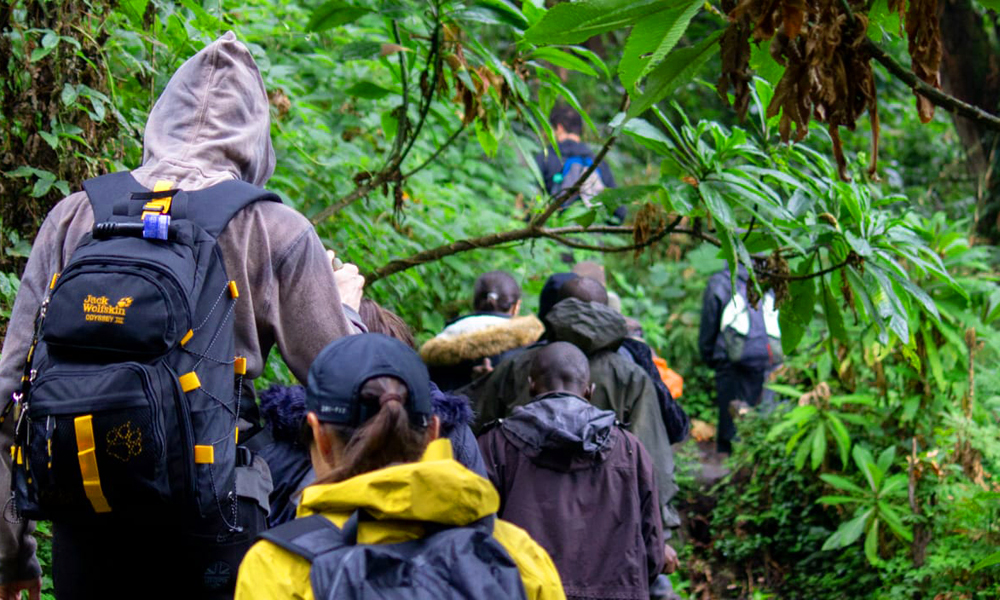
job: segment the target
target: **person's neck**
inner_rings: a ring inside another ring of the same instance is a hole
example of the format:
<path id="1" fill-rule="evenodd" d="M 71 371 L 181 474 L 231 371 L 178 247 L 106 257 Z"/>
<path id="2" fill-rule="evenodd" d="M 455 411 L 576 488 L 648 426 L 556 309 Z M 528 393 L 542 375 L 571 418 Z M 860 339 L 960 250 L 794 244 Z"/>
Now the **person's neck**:
<path id="1" fill-rule="evenodd" d="M 573 133 L 562 133 L 556 136 L 558 142 L 568 141 L 581 142 L 581 136 L 577 134 Z"/>
<path id="2" fill-rule="evenodd" d="M 578 390 L 570 389 L 566 387 L 560 387 L 557 389 L 553 389 L 544 391 L 537 394 L 536 397 L 556 395 L 565 396 L 575 396 L 579 398 L 583 398 L 583 390 Z"/>

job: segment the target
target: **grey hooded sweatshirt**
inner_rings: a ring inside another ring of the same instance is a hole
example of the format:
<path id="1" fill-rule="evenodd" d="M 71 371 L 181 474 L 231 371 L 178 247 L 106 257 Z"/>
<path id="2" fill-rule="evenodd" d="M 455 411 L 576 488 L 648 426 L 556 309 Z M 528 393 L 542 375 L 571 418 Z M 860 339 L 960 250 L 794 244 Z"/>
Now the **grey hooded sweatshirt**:
<path id="1" fill-rule="evenodd" d="M 292 208 L 275 202 L 257 202 L 236 215 L 218 240 L 229 277 L 236 281 L 240 294 L 235 310 L 235 350 L 247 359 L 247 377 L 253 379 L 262 373 L 268 353 L 275 344 L 294 375 L 305 382 L 311 361 L 331 340 L 354 332 L 342 307 L 331 264 L 319 239 L 308 220 Z M 145 128 L 143 165 L 131 173 L 137 181 L 151 190 L 158 180 L 169 180 L 175 187 L 195 191 L 236 178 L 262 187 L 274 172 L 275 158 L 270 136 L 269 106 L 263 80 L 249 51 L 230 31 L 185 62 L 175 73 L 151 111 Z M 53 274 L 61 272 L 83 235 L 93 228 L 93 212 L 85 192 L 76 192 L 58 203 L 44 220 L 24 272 L 0 356 L 0 402 L 5 404 L 18 387 L 31 339 L 33 322 Z M 36 578 L 41 571 L 35 557 L 34 524 L 26 521 L 14 525 L 0 518 L 0 583 Z M 0 490 L 10 489 L 10 453 L 0 451 Z M 0 428 L 0 447 L 10 448 L 13 437 L 13 422 L 9 420 Z M 10 506 L 5 506 L 4 515 L 9 517 Z"/>
<path id="2" fill-rule="evenodd" d="M 648 600 L 650 583 L 664 567 L 664 542 L 652 461 L 640 442 L 631 434 L 617 427 L 615 412 L 597 408 L 578 396 L 556 392 L 540 396 L 526 405 L 514 408 L 511 415 L 478 439 L 490 478 L 501 496 L 500 517 L 525 529 L 551 556 L 559 572 L 568 600 L 614 599 Z"/>

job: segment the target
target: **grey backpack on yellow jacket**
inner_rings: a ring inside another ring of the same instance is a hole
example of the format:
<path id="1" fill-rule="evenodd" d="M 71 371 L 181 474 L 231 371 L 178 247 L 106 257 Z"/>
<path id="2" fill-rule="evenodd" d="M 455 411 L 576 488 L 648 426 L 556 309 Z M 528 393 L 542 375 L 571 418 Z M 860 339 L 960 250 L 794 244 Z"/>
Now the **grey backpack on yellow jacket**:
<path id="1" fill-rule="evenodd" d="M 426 524 L 432 533 L 419 539 L 395 544 L 361 545 L 357 543 L 358 521 L 365 513 L 356 510 L 341 529 L 320 514 L 297 519 L 261 534 L 262 538 L 311 562 L 310 580 L 314 597 L 318 600 L 344 600 L 377 598 L 382 600 L 499 599 L 524 599 L 526 595 L 517 566 L 492 534 L 495 518 L 490 516 L 464 527 L 450 527 Z"/>
<path id="2" fill-rule="evenodd" d="M 253 399 L 240 397 L 247 360 L 235 355 L 233 323 L 240 291 L 227 275 L 217 239 L 235 213 L 256 201 L 280 201 L 276 195 L 236 180 L 193 192 L 171 189 L 168 181 L 148 191 L 124 171 L 84 182 L 94 213 L 94 231 L 84 236 L 61 273 L 54 275 L 37 320 L 35 335 L 22 386 L 14 449 L 14 492 L 18 510 L 28 518 L 62 519 L 101 513 L 154 515 L 163 510 L 194 520 L 238 529 L 235 469 L 249 460 L 249 453 L 237 445 L 237 422 Z"/>

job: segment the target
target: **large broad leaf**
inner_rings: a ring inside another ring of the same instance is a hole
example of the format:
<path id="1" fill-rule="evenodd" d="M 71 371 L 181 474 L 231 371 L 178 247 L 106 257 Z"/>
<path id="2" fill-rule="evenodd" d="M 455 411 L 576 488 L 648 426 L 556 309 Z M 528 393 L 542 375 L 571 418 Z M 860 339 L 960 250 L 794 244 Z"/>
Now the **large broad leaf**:
<path id="1" fill-rule="evenodd" d="M 842 476 L 831 474 L 821 474 L 820 477 L 823 481 L 838 489 L 846 491 L 862 496 L 865 494 L 865 491 L 860 487 L 848 479 Z"/>
<path id="2" fill-rule="evenodd" d="M 869 561 L 872 565 L 877 566 L 882 562 L 878 554 L 878 540 L 879 518 L 876 517 L 873 521 L 868 531 L 864 545 L 864 552 Z"/>
<path id="3" fill-rule="evenodd" d="M 811 445 L 811 468 L 815 471 L 822 465 L 825 455 L 827 446 L 826 435 L 826 425 L 821 421 L 817 426 L 812 436 Z"/>
<path id="4" fill-rule="evenodd" d="M 866 478 L 872 492 L 878 492 L 881 481 L 881 473 L 876 473 L 878 469 L 870 451 L 866 448 L 862 446 L 855 446 L 852 451 L 852 455 L 858 468 Z"/>
<path id="5" fill-rule="evenodd" d="M 993 566 L 1000 564 L 1000 551 L 999 551 L 992 554 L 981 560 L 973 567 L 972 572 L 974 573 L 980 570 Z"/>
<path id="6" fill-rule="evenodd" d="M 855 543 L 861 536 L 864 532 L 866 522 L 872 514 L 875 509 L 869 509 L 847 522 L 841 524 L 837 531 L 832 534 L 824 543 L 822 550 L 831 550 L 841 548 Z"/>
<path id="7" fill-rule="evenodd" d="M 848 464 L 851 442 L 849 434 L 841 419 L 833 411 L 826 411 L 825 415 L 829 422 L 829 429 L 837 445 L 839 450 L 842 468 L 846 468 Z"/>
<path id="8" fill-rule="evenodd" d="M 719 51 L 718 41 L 724 31 L 717 31 L 694 46 L 675 50 L 648 75 L 642 94 L 632 98 L 632 103 L 627 112 L 627 117 L 631 118 L 640 115 L 670 94 L 679 86 L 690 81 L 706 61 Z"/>
<path id="9" fill-rule="evenodd" d="M 554 65 L 560 67 L 583 73 L 594 77 L 598 77 L 598 73 L 591 64 L 575 55 L 565 51 L 552 47 L 542 47 L 536 49 L 532 54 L 534 58 L 545 60 Z"/>
<path id="10" fill-rule="evenodd" d="M 668 53 L 672 51 L 688 27 L 689 23 L 704 5 L 704 0 L 687 0 L 672 9 L 641 20 L 633 27 L 625 46 L 618 70 L 621 81 L 627 90 L 633 90 L 636 83 L 658 65 Z"/>
<path id="11" fill-rule="evenodd" d="M 654 151 L 661 156 L 671 156 L 674 147 L 673 143 L 662 130 L 645 120 L 638 118 L 627 121 L 622 129 L 641 144 Z"/>
<path id="12" fill-rule="evenodd" d="M 913 539 L 912 534 L 904 524 L 901 517 L 896 510 L 886 503 L 880 501 L 876 503 L 879 510 L 879 515 L 886 523 L 896 536 L 911 543 Z"/>
<path id="13" fill-rule="evenodd" d="M 838 302 L 824 278 L 821 282 L 823 293 L 823 305 L 828 327 L 830 334 L 833 338 L 845 343 L 849 342 L 847 335 L 843 316 Z"/>
<path id="14" fill-rule="evenodd" d="M 460 19 L 482 22 L 490 24 L 506 24 L 522 30 L 529 26 L 528 20 L 525 16 L 517 7 L 507 0 L 478 0 L 470 7 L 455 13 L 455 18 Z"/>
<path id="15" fill-rule="evenodd" d="M 816 296 L 816 283 L 814 279 L 800 279 L 789 282 L 789 294 L 790 300 L 783 305 L 779 313 L 779 322 L 781 329 L 781 336 L 782 352 L 789 357 L 796 350 L 813 318 L 815 312 Z M 797 273 L 801 275 L 807 274 L 811 271 L 814 260 L 810 259 L 804 262 Z"/>
<path id="16" fill-rule="evenodd" d="M 525 32 L 525 40 L 534 44 L 566 44 L 579 43 L 599 34 L 627 27 L 650 15 L 657 13 L 678 4 L 678 0 L 585 0 L 581 2 L 565 2 L 557 4 L 545 13 L 543 18 Z"/>
<path id="17" fill-rule="evenodd" d="M 371 11 L 366 8 L 355 6 L 341 0 L 334 0 L 323 4 L 314 11 L 307 25 L 307 30 L 317 32 L 326 30 L 353 22 Z"/>

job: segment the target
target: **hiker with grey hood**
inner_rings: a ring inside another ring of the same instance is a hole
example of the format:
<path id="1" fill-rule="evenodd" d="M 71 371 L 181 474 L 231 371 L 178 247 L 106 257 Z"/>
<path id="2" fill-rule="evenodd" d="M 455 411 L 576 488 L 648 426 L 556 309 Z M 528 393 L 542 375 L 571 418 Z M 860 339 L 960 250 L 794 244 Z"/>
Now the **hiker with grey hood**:
<path id="1" fill-rule="evenodd" d="M 492 372 L 457 392 L 470 397 L 477 416 L 476 429 L 492 421 L 510 416 L 515 407 L 528 404 L 533 399 L 527 379 L 536 353 L 548 342 L 570 342 L 585 353 L 589 362 L 590 376 L 595 388 L 589 402 L 598 408 L 613 411 L 620 422 L 641 441 L 652 458 L 659 492 L 659 501 L 664 526 L 670 528 L 679 527 L 679 517 L 670 504 L 678 489 L 674 479 L 673 454 L 652 379 L 634 362 L 619 353 L 618 348 L 629 334 L 624 317 L 607 306 L 607 295 L 602 284 L 587 278 L 574 278 L 563 283 L 556 294 L 558 302 L 543 314 L 546 332 L 542 341 L 499 364 Z"/>
<path id="2" fill-rule="evenodd" d="M 550 554 L 558 570 L 568 599 L 615 598 L 626 600 L 646 600 L 651 597 L 649 587 L 664 567 L 665 549 L 652 460 L 637 438 L 622 428 L 613 411 L 599 409 L 588 402 L 593 390 L 587 356 L 568 342 L 553 342 L 537 350 L 530 367 L 529 388 L 533 399 L 526 405 L 515 407 L 509 417 L 498 421 L 478 439 L 490 479 L 501 495 L 498 516 L 526 530 Z"/>
<path id="3" fill-rule="evenodd" d="M 239 443 L 233 488 L 217 490 L 215 496 L 227 527 L 201 529 L 171 510 L 135 512 L 116 506 L 107 480 L 117 467 L 104 459 L 113 438 L 90 431 L 90 416 L 77 424 L 81 471 L 86 466 L 84 444 L 97 452 L 101 479 L 96 481 L 97 469 L 85 476 L 82 489 L 93 504 L 93 513 L 53 520 L 53 577 L 56 596 L 61 600 L 77 598 L 231 598 L 238 565 L 266 516 L 271 480 L 267 464 L 252 452 L 254 436 L 261 428 L 251 381 L 262 373 L 269 351 L 276 346 L 294 375 L 305 382 L 311 362 L 330 341 L 357 331 L 345 314 L 338 289 L 351 289 L 356 302 L 361 283 L 347 271 L 348 282 L 337 276 L 314 229 L 304 216 L 260 189 L 275 171 L 268 100 L 261 74 L 247 48 L 230 32 L 201 50 L 178 69 L 151 110 L 144 133 L 143 164 L 128 176 L 116 174 L 113 180 L 132 192 L 102 223 L 133 218 L 129 201 L 143 199 L 141 229 L 151 222 L 159 241 L 143 248 L 167 247 L 175 232 L 162 216 L 196 223 L 197 214 L 212 216 L 213 206 L 196 205 L 196 199 L 213 197 L 213 189 L 237 190 L 262 196 L 222 221 L 223 229 L 211 234 L 230 284 L 217 302 L 226 307 L 230 340 L 237 359 L 225 362 L 230 383 L 237 373 L 235 416 L 226 436 L 194 443 L 218 444 L 214 466 L 210 445 L 192 448 L 198 474 L 226 467 L 218 462 L 218 453 Z M 79 191 L 57 203 L 41 227 L 21 281 L 0 360 L 0 397 L 5 401 L 17 393 L 32 345 L 35 319 L 59 277 L 79 245 L 93 243 L 96 207 L 107 206 Z M 0 526 L 0 600 L 19 597 L 22 589 L 36 596 L 41 585 L 39 564 L 35 556 L 34 523 L 15 514 L 13 501 L 7 503 Z M 6 451 L 0 464 L 0 489 L 9 489 L 13 462 Z M 165 452 L 176 452 L 182 438 L 178 429 L 163 431 Z M 192 321 L 193 347 L 212 347 L 211 339 Z M 15 418 L 3 422 L 0 439 L 5 448 L 11 447 Z M 188 377 L 178 387 L 195 394 L 198 377 Z M 130 363 L 133 370 L 159 368 L 152 362 Z M 123 297 L 115 311 L 138 310 Z M 72 436 L 73 421 L 54 430 Z M 212 404 L 203 396 L 196 398 L 208 410 Z M 94 431 L 102 414 L 93 413 Z M 228 397 L 218 401 L 233 410 Z M 207 360 L 194 370 L 211 368 Z M 232 200 L 215 194 L 223 204 Z M 156 213 L 146 222 L 146 210 Z M 172 195 L 178 206 L 169 208 Z M 190 199 L 184 207 L 177 198 Z"/>

